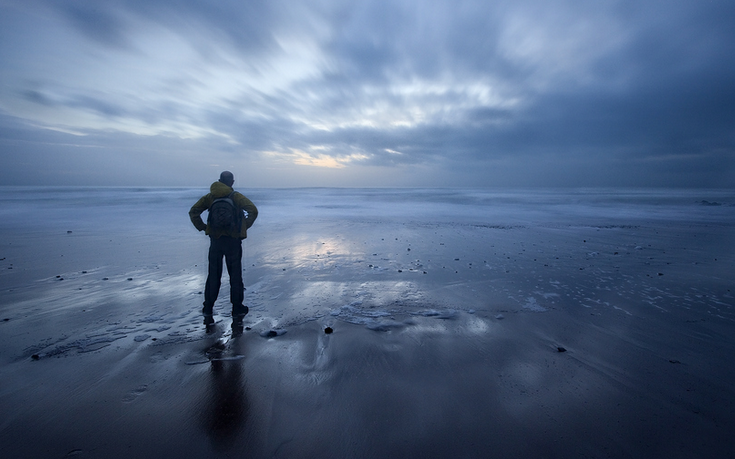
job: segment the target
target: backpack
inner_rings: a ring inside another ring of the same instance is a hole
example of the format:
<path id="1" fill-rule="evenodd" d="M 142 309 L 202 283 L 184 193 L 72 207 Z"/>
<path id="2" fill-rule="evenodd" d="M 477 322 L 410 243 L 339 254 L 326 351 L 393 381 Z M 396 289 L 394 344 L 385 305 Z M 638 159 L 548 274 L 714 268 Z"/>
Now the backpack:
<path id="1" fill-rule="evenodd" d="M 219 233 L 239 234 L 242 226 L 242 212 L 234 202 L 232 198 L 234 191 L 226 197 L 215 199 L 209 209 L 207 223 L 212 231 Z"/>

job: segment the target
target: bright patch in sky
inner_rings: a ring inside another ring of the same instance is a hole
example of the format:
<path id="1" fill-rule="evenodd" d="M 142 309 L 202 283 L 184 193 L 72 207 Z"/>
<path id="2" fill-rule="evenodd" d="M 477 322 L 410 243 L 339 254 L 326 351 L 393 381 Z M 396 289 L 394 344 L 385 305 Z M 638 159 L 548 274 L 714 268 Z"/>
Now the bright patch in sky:
<path id="1" fill-rule="evenodd" d="M 327 148 L 316 146 L 310 148 L 309 152 L 296 149 L 292 149 L 287 152 L 268 151 L 264 153 L 274 158 L 289 162 L 296 165 L 320 167 L 320 168 L 341 169 L 353 162 L 366 160 L 370 157 L 366 155 L 358 153 L 337 155 L 324 152 Z"/>

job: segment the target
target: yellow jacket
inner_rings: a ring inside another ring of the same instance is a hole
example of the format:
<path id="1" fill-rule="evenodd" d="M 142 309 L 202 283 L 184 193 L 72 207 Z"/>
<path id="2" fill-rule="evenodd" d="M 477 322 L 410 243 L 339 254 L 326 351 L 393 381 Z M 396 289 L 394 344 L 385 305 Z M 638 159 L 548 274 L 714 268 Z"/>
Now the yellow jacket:
<path id="1" fill-rule="evenodd" d="M 209 193 L 198 200 L 191 208 L 189 212 L 190 219 L 195 227 L 200 231 L 204 230 L 206 234 L 216 238 L 225 235 L 242 239 L 247 238 L 247 229 L 252 226 L 258 215 L 258 211 L 255 205 L 246 197 L 237 191 L 233 193 L 233 188 L 218 181 L 211 185 Z M 229 196 L 232 192 L 232 199 L 240 210 L 245 212 L 243 219 L 242 226 L 239 234 L 230 234 L 226 233 L 220 234 L 212 234 L 208 225 L 202 220 L 201 215 L 204 211 L 209 209 L 215 199 L 217 199 Z"/>

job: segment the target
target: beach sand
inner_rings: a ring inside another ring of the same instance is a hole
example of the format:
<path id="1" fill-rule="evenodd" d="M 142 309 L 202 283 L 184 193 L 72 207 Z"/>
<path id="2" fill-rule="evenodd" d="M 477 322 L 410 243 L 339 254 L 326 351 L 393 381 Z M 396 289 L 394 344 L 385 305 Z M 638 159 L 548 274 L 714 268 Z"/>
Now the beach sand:
<path id="1" fill-rule="evenodd" d="M 28 190 L 5 189 L 0 257 L 0 443 L 6 458 L 322 457 L 633 458 L 735 457 L 735 284 L 735 199 L 731 193 L 697 195 L 681 194 L 672 204 L 664 194 L 607 195 L 481 194 L 459 192 L 340 190 L 257 190 L 248 194 L 262 212 L 244 244 L 245 303 L 251 308 L 240 334 L 231 330 L 227 274 L 215 310 L 216 326 L 208 332 L 200 315 L 208 240 L 188 223 L 187 210 L 205 190 L 108 189 Z"/>

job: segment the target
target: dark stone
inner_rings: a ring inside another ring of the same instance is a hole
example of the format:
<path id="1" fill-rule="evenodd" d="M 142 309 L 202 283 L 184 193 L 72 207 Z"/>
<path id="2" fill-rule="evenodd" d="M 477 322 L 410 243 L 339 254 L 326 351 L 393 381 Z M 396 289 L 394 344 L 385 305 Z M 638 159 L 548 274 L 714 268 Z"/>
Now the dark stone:
<path id="1" fill-rule="evenodd" d="M 276 331 L 272 330 L 270 330 L 266 335 L 266 337 L 270 338 L 278 336 L 278 333 Z"/>
<path id="2" fill-rule="evenodd" d="M 557 350 L 560 354 L 561 353 L 568 351 L 563 347 L 559 346 L 558 348 L 557 346 Z"/>
<path id="3" fill-rule="evenodd" d="M 324 330 L 325 334 L 331 334 L 333 331 L 334 330 L 330 327 L 326 327 Z"/>
<path id="4" fill-rule="evenodd" d="M 39 360 L 40 358 L 41 357 L 37 354 L 34 354 L 30 357 L 34 360 Z"/>

